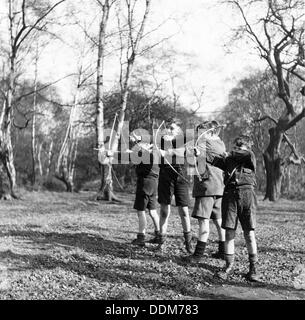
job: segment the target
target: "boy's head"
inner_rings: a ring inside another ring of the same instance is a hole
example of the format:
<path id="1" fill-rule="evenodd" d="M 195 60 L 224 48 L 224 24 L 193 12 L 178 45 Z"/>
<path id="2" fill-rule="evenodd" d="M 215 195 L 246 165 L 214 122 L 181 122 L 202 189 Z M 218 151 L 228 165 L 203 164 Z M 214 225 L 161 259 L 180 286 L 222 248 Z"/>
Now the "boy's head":
<path id="1" fill-rule="evenodd" d="M 211 135 L 215 135 L 218 136 L 220 131 L 220 127 L 219 123 L 215 120 L 211 120 L 213 121 L 205 121 L 200 124 L 196 127 L 196 132 L 199 133 L 199 131 L 209 130 L 209 132 L 207 132 Z"/>
<path id="2" fill-rule="evenodd" d="M 234 142 L 234 147 L 241 148 L 251 149 L 251 148 L 253 144 L 252 139 L 247 135 L 239 135 L 239 136 L 235 138 L 233 144 Z"/>
<path id="3" fill-rule="evenodd" d="M 182 133 L 183 132 L 182 129 L 183 121 L 178 118 L 174 118 L 166 121 L 166 125 L 168 129 L 170 135 L 175 136 L 176 136 Z"/>

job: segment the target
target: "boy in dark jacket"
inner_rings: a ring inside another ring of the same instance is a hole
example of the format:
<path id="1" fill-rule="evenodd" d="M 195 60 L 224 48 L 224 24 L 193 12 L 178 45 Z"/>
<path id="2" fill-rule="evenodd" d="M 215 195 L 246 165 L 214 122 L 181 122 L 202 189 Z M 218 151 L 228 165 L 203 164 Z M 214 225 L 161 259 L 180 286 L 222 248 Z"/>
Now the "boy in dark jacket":
<path id="1" fill-rule="evenodd" d="M 171 207 L 172 197 L 175 196 L 175 200 L 182 226 L 185 246 L 187 252 L 192 253 L 192 241 L 191 224 L 189 210 L 189 205 L 190 201 L 189 196 L 189 184 L 187 176 L 187 166 L 185 157 L 186 151 L 185 145 L 186 139 L 181 127 L 182 123 L 180 119 L 175 118 L 168 121 L 168 132 L 161 137 L 161 147 L 160 152 L 161 156 L 160 171 L 158 186 L 158 201 L 160 204 L 160 231 L 161 235 L 159 239 L 159 244 L 158 249 L 161 249 L 166 241 L 168 222 L 171 211 Z"/>
<path id="2" fill-rule="evenodd" d="M 146 209 L 148 209 L 149 214 L 153 222 L 155 230 L 155 238 L 150 241 L 155 243 L 159 237 L 159 216 L 157 212 L 157 194 L 159 171 L 159 167 L 158 162 L 154 159 L 151 147 L 152 145 L 141 143 L 141 137 L 133 133 L 130 137 L 135 144 L 134 152 L 138 152 L 143 158 L 143 159 L 148 161 L 141 162 L 136 165 L 136 174 L 137 178 L 136 189 L 136 195 L 133 208 L 137 210 L 138 220 L 138 231 L 137 238 L 132 241 L 132 244 L 145 247 L 145 237 L 147 224 L 146 215 Z"/>
<path id="3" fill-rule="evenodd" d="M 256 165 L 256 159 L 254 154 L 251 150 L 251 141 L 249 136 L 241 135 L 234 140 L 234 149 L 228 154 L 221 156 L 214 156 L 207 154 L 207 161 L 221 169 L 225 172 L 224 182 L 225 186 L 222 202 L 222 228 L 226 229 L 225 254 L 225 258 L 226 264 L 224 269 L 217 274 L 221 279 L 226 280 L 233 270 L 234 264 L 234 250 L 235 252 L 234 242 L 235 234 L 238 222 L 239 221 L 243 230 L 245 240 L 249 256 L 249 271 L 246 278 L 250 281 L 258 281 L 259 279 L 256 268 L 257 258 L 257 247 L 255 235 L 256 217 L 256 197 L 254 189 L 256 185 L 256 179 L 255 175 Z"/>

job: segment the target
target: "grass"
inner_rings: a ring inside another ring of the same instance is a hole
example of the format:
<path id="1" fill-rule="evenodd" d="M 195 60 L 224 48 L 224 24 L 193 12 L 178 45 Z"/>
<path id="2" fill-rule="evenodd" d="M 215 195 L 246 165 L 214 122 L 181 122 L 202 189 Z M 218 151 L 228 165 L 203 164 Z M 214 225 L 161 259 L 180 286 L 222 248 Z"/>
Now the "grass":
<path id="1" fill-rule="evenodd" d="M 213 276 L 225 262 L 207 257 L 205 264 L 187 265 L 181 258 L 187 254 L 183 246 L 182 228 L 175 206 L 170 218 L 168 230 L 168 244 L 162 252 L 156 252 L 154 244 L 148 244 L 144 249 L 129 244 L 136 237 L 137 227 L 137 214 L 132 210 L 134 194 L 120 194 L 124 204 L 117 204 L 90 201 L 93 192 L 83 192 L 74 194 L 50 192 L 24 192 L 23 200 L 1 202 L 0 215 L 1 219 L 0 230 L 1 234 L 0 249 L 0 299 L 47 299 L 100 299 L 104 300 L 115 299 L 172 300 L 205 299 L 210 300 L 222 299 L 303 300 L 305 296 L 305 265 L 304 258 L 305 236 L 305 202 L 281 200 L 277 203 L 259 201 L 257 220 L 257 237 L 259 253 L 259 270 L 262 276 L 262 282 L 254 284 L 247 282 L 244 276 L 248 269 L 247 253 L 240 226 L 238 229 L 236 243 L 236 269 L 232 278 L 226 282 L 221 282 Z M 211 224 L 210 240 L 207 248 L 209 253 L 217 250 L 217 237 L 215 227 Z M 192 218 L 192 230 L 195 237 L 198 230 L 197 221 Z M 152 222 L 148 216 L 149 227 L 148 232 L 153 235 Z"/>

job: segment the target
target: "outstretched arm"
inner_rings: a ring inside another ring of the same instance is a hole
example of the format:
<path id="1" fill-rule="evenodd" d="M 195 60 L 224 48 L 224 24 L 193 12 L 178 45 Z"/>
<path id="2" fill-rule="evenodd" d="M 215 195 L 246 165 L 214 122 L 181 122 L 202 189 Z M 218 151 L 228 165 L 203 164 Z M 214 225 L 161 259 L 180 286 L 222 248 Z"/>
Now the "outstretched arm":
<path id="1" fill-rule="evenodd" d="M 226 168 L 226 161 L 227 153 L 221 154 L 223 155 L 218 155 L 211 153 L 207 153 L 206 157 L 206 161 L 212 165 L 217 167 L 224 171 Z"/>

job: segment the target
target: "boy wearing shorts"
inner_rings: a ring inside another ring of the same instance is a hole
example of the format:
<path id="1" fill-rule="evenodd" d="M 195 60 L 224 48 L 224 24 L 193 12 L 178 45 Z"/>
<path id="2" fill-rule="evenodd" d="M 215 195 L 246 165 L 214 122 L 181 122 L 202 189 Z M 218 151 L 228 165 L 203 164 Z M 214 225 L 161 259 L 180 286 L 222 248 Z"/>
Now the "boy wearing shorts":
<path id="1" fill-rule="evenodd" d="M 159 216 L 157 212 L 157 192 L 159 172 L 159 166 L 157 162 L 155 163 L 153 155 L 151 149 L 140 148 L 139 153 L 147 153 L 147 157 L 144 156 L 143 159 L 149 159 L 148 163 L 141 162 L 136 165 L 136 173 L 137 177 L 136 190 L 136 195 L 134 203 L 134 209 L 137 210 L 138 220 L 138 231 L 137 238 L 132 241 L 132 245 L 133 244 L 144 247 L 145 245 L 145 240 L 147 224 L 146 215 L 146 209 L 148 209 L 149 214 L 152 219 L 154 225 L 155 231 L 155 238 L 150 241 L 155 242 L 159 237 Z M 131 136 L 131 140 L 140 146 L 141 137 L 134 134 Z"/>
<path id="2" fill-rule="evenodd" d="M 241 135 L 234 140 L 234 149 L 228 154 L 221 156 L 214 156 L 207 154 L 207 161 L 225 171 L 225 180 L 224 178 L 225 187 L 222 202 L 222 226 L 225 230 L 225 260 L 226 264 L 223 270 L 217 273 L 219 278 L 226 280 L 233 271 L 234 265 L 234 259 L 235 247 L 234 242 L 238 221 L 239 221 L 242 227 L 248 253 L 249 263 L 249 271 L 246 276 L 249 281 L 259 281 L 259 277 L 256 269 L 257 259 L 257 247 L 255 234 L 256 220 L 256 197 L 254 189 L 256 185 L 256 178 L 255 174 L 256 166 L 256 159 L 254 154 L 251 150 L 251 141 L 249 136 L 245 135 Z"/>
<path id="3" fill-rule="evenodd" d="M 175 118 L 167 122 L 168 126 L 168 133 L 161 138 L 161 159 L 159 180 L 158 187 L 158 201 L 160 204 L 160 237 L 158 241 L 159 245 L 157 249 L 161 249 L 166 240 L 168 221 L 171 211 L 171 205 L 172 197 L 175 196 L 175 200 L 181 221 L 183 231 L 185 248 L 186 248 L 187 252 L 192 253 L 192 240 L 191 225 L 189 211 L 189 205 L 190 201 L 189 196 L 189 182 L 187 178 L 187 172 L 185 156 L 186 154 L 185 141 L 186 139 L 181 127 L 182 123 L 180 119 Z M 171 160 L 166 160 L 168 158 Z"/>
<path id="4" fill-rule="evenodd" d="M 195 154 L 197 158 L 198 166 L 198 173 L 194 177 L 193 196 L 195 200 L 194 208 L 192 213 L 192 217 L 197 219 L 199 225 L 198 234 L 198 238 L 194 253 L 185 260 L 191 263 L 197 263 L 202 262 L 205 258 L 205 251 L 209 236 L 210 230 L 210 219 L 212 220 L 216 227 L 218 234 L 218 252 L 212 254 L 212 257 L 224 259 L 225 230 L 221 228 L 221 204 L 224 187 L 222 170 L 206 162 L 205 153 L 208 153 L 212 155 L 222 155 L 225 151 L 225 146 L 223 142 L 219 137 L 220 128 L 217 121 L 207 121 L 199 125 L 196 128 L 198 142 L 195 150 Z"/>

